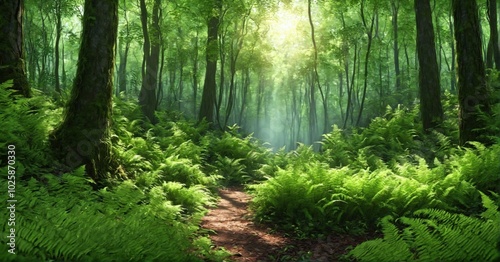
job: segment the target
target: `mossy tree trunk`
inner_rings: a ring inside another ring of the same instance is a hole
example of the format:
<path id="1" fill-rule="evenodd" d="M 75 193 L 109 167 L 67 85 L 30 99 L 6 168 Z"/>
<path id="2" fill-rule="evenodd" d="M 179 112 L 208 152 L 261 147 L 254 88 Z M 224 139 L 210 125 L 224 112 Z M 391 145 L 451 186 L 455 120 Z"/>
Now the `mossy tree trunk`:
<path id="1" fill-rule="evenodd" d="M 414 2 L 417 30 L 417 47 L 419 66 L 419 82 L 420 108 L 424 130 L 429 130 L 437 127 L 442 123 L 443 117 L 443 111 L 440 96 L 440 81 L 435 44 L 435 39 L 432 21 L 432 14 L 429 0 L 415 0 Z"/>
<path id="2" fill-rule="evenodd" d="M 25 71 L 23 43 L 23 18 L 24 0 L 2 0 L 0 3 L 0 30 L 1 34 L 0 41 L 0 84 L 8 80 L 13 80 L 13 88 L 18 93 L 26 97 L 31 97 L 31 92 Z"/>
<path id="3" fill-rule="evenodd" d="M 62 124 L 56 128 L 50 137 L 52 149 L 63 165 L 72 169 L 84 165 L 89 176 L 94 179 L 98 186 L 104 184 L 110 162 L 110 151 L 109 130 L 112 107 L 112 100 L 113 74 L 115 54 L 114 48 L 117 35 L 118 17 L 118 0 L 86 0 L 84 8 L 83 28 L 76 75 L 70 99 L 67 105 Z"/>
<path id="4" fill-rule="evenodd" d="M 453 0 L 452 4 L 453 8 L 454 26 L 458 73 L 458 82 L 459 116 L 459 141 L 462 146 L 469 141 L 473 141 L 488 142 L 484 136 L 487 123 L 481 117 L 482 113 L 491 114 L 491 108 L 489 102 L 489 92 L 486 84 L 485 69 L 482 54 L 480 28 L 477 5 L 476 0 Z"/>

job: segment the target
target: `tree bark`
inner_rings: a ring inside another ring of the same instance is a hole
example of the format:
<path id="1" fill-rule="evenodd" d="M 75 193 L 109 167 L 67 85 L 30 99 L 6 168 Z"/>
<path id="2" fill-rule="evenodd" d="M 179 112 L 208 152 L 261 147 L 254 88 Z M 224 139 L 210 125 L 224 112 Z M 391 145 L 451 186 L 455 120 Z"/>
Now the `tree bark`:
<path id="1" fill-rule="evenodd" d="M 496 70 L 500 70 L 500 53 L 498 36 L 497 7 L 497 1 L 495 0 L 489 0 L 487 1 L 488 7 L 487 9 L 488 13 L 490 32 L 490 39 L 492 47 L 493 55 L 495 63 L 495 68 Z"/>
<path id="2" fill-rule="evenodd" d="M 206 70 L 202 98 L 199 115 L 199 120 L 204 119 L 210 123 L 214 124 L 214 112 L 216 89 L 216 79 L 217 63 L 218 45 L 217 41 L 219 22 L 219 15 L 222 4 L 222 0 L 214 0 L 214 7 L 213 5 L 214 12 L 210 12 L 210 16 L 207 21 L 208 25 L 207 30 L 206 59 Z"/>
<path id="3" fill-rule="evenodd" d="M 452 4 L 453 8 L 454 25 L 457 61 L 459 112 L 459 141 L 461 145 L 465 145 L 469 141 L 479 141 L 487 144 L 488 140 L 484 136 L 487 123 L 480 117 L 482 113 L 489 115 L 491 111 L 489 100 L 489 93 L 486 84 L 485 70 L 482 55 L 482 50 L 478 12 L 477 4 L 475 0 L 453 0 Z"/>
<path id="4" fill-rule="evenodd" d="M 54 74 L 55 90 L 59 95 L 61 92 L 60 82 L 59 75 L 59 71 L 60 53 L 60 49 L 59 47 L 62 29 L 62 23 L 61 18 L 62 14 L 61 5 L 62 5 L 61 0 L 56 0 L 55 3 L 56 28 L 56 35 L 54 51 Z"/>
<path id="5" fill-rule="evenodd" d="M 414 2 L 417 31 L 417 44 L 419 67 L 419 82 L 420 108 L 424 130 L 429 130 L 437 127 L 442 123 L 443 115 L 443 111 L 440 98 L 440 80 L 436 54 L 436 50 L 434 38 L 434 33 L 432 21 L 432 16 L 430 4 L 430 0 L 415 0 Z"/>
<path id="6" fill-rule="evenodd" d="M 360 107 L 356 123 L 357 127 L 359 125 L 362 115 L 363 112 L 365 99 L 366 97 L 368 81 L 368 65 L 371 49 L 372 44 L 373 36 L 374 21 L 376 16 L 378 15 L 374 9 L 374 13 L 371 19 L 370 25 L 369 29 L 364 15 L 364 1 L 362 1 L 361 9 L 361 13 L 363 24 L 365 28 L 368 39 L 367 49 L 365 57 L 364 72 L 364 80 L 363 95 L 362 95 Z"/>
<path id="7" fill-rule="evenodd" d="M 87 174 L 93 179 L 99 187 L 104 184 L 110 164 L 110 151 L 109 130 L 112 105 L 111 101 L 112 97 L 115 44 L 117 34 L 118 18 L 118 0 L 85 0 L 85 13 L 83 19 L 83 28 L 76 75 L 70 99 L 66 108 L 62 124 L 56 128 L 50 137 L 51 146 L 55 155 L 61 160 L 62 164 L 72 169 L 85 164 Z"/>
<path id="8" fill-rule="evenodd" d="M 314 71 L 313 82 L 313 87 L 316 83 L 317 84 L 319 89 L 323 105 L 323 115 L 324 119 L 323 124 L 323 133 L 327 133 L 329 127 L 328 126 L 328 106 L 324 92 L 320 82 L 318 70 L 318 50 L 316 42 L 315 33 L 315 29 L 314 24 L 312 20 L 311 4 L 311 0 L 308 0 L 308 18 L 311 30 L 311 39 L 313 46 L 314 54 L 313 67 Z"/>
<path id="9" fill-rule="evenodd" d="M 144 53 L 143 72 L 142 84 L 139 96 L 139 104 L 145 117 L 153 124 L 157 124 L 158 120 L 155 115 L 155 111 L 157 102 L 156 96 L 156 92 L 158 80 L 158 73 L 160 50 L 160 39 L 159 16 L 159 8 L 161 3 L 160 0 L 155 0 L 152 15 L 152 28 L 148 30 L 147 23 L 147 12 L 145 0 L 140 0 L 141 14 L 141 22 L 143 30 L 144 40 L 144 45 L 143 49 Z"/>
<path id="10" fill-rule="evenodd" d="M 198 55 L 199 49 L 198 51 L 199 33 L 197 28 L 196 31 L 196 35 L 194 39 L 193 40 L 194 44 L 194 48 L 193 53 L 194 51 L 193 61 L 192 82 L 193 82 L 192 86 L 193 96 L 193 117 L 195 117 L 197 112 L 197 104 L 198 84 Z"/>
<path id="11" fill-rule="evenodd" d="M 399 59 L 399 53 L 398 30 L 398 18 L 399 4 L 399 0 L 392 0 L 391 3 L 392 14 L 393 40 L 393 55 L 394 59 L 395 79 L 395 91 L 397 98 L 397 102 L 398 104 L 402 102 L 401 99 L 401 77 Z"/>
<path id="12" fill-rule="evenodd" d="M 122 42 L 124 41 L 126 45 L 122 48 L 120 48 L 120 63 L 118 71 L 118 85 L 119 93 L 124 93 L 124 95 L 127 91 L 127 74 L 126 76 L 129 48 L 130 50 L 130 31 L 129 24 L 126 7 L 126 3 L 124 1 L 123 7 L 124 11 L 125 27 L 125 35 L 124 37 L 120 39 L 121 46 L 123 46 Z"/>
<path id="13" fill-rule="evenodd" d="M 0 39 L 0 84 L 8 80 L 13 80 L 13 84 L 12 89 L 16 91 L 17 94 L 20 94 L 26 97 L 31 97 L 31 90 L 28 83 L 24 62 L 23 37 L 23 20 L 24 0 L 5 0 L 0 2 L 0 28 L 2 36 Z"/>

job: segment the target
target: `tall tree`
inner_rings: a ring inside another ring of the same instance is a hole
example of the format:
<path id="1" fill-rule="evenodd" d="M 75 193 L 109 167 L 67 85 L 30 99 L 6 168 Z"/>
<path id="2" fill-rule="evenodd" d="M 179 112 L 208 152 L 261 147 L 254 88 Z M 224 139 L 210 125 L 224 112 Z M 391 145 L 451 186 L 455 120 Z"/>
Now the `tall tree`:
<path id="1" fill-rule="evenodd" d="M 436 128 L 442 121 L 443 117 L 443 111 L 440 96 L 440 82 L 439 71 L 437 61 L 431 10 L 430 4 L 430 0 L 414 0 L 417 32 L 417 46 L 419 66 L 419 83 L 420 107 L 424 131 L 432 128 Z"/>
<path id="2" fill-rule="evenodd" d="M 487 3 L 488 18 L 489 22 L 490 32 L 490 43 L 495 63 L 495 67 L 498 71 L 500 68 L 500 53 L 498 36 L 497 7 L 497 1 L 495 0 L 488 0 Z"/>
<path id="3" fill-rule="evenodd" d="M 89 176 L 95 180 L 97 186 L 102 186 L 106 177 L 110 162 L 110 151 L 109 130 L 112 105 L 111 101 L 112 96 L 114 60 L 118 21 L 118 0 L 86 0 L 84 7 L 83 28 L 76 75 L 70 99 L 66 107 L 63 121 L 54 131 L 50 137 L 51 146 L 56 156 L 61 160 L 62 164 L 70 168 L 75 168 L 84 164 Z"/>
<path id="4" fill-rule="evenodd" d="M 222 0 L 213 0 L 212 5 L 209 9 L 207 23 L 207 29 L 206 58 L 206 70 L 203 90 L 199 116 L 199 120 L 205 119 L 209 122 L 214 123 L 214 111 L 216 92 L 216 74 L 217 68 L 218 46 L 218 39 L 217 41 L 219 22 L 219 16 L 222 6 Z"/>
<path id="5" fill-rule="evenodd" d="M 59 73 L 60 51 L 60 42 L 62 30 L 62 6 L 61 0 L 56 0 L 54 3 L 55 14 L 56 22 L 56 34 L 54 52 L 54 74 L 55 90 L 59 95 L 61 92 L 60 80 Z"/>
<path id="6" fill-rule="evenodd" d="M 401 77 L 399 59 L 399 53 L 398 30 L 398 17 L 399 9 L 400 5 L 399 0 L 391 0 L 392 21 L 393 37 L 393 54 L 394 60 L 395 78 L 395 93 L 397 97 L 397 102 L 400 103 L 401 101 L 401 93 L 400 95 L 401 89 Z"/>
<path id="7" fill-rule="evenodd" d="M 311 30 L 311 39 L 313 46 L 313 67 L 314 71 L 312 77 L 313 78 L 312 83 L 312 88 L 314 89 L 315 84 L 317 84 L 319 89 L 323 105 L 323 116 L 324 114 L 323 121 L 324 119 L 323 128 L 323 133 L 327 133 L 328 129 L 328 106 L 325 95 L 321 86 L 319 77 L 318 68 L 318 50 L 316 42 L 315 33 L 315 29 L 314 24 L 312 18 L 312 11 L 311 0 L 308 0 L 308 19 Z M 312 89 L 311 92 L 314 92 Z"/>
<path id="8" fill-rule="evenodd" d="M 489 93 L 486 84 L 485 70 L 482 55 L 480 28 L 477 5 L 476 0 L 453 0 L 452 4 L 453 8 L 454 26 L 456 44 L 457 62 L 459 111 L 459 141 L 462 146 L 469 141 L 476 141 L 487 142 L 483 136 L 485 133 L 484 129 L 488 125 L 480 116 L 481 112 L 488 114 L 492 113 L 489 101 Z"/>
<path id="9" fill-rule="evenodd" d="M 148 15 L 145 0 L 140 0 L 141 17 L 141 21 L 144 39 L 143 49 L 144 55 L 142 70 L 142 83 L 139 98 L 139 105 L 140 105 L 144 115 L 151 123 L 156 124 L 158 121 L 154 113 L 157 105 L 156 90 L 158 83 L 159 55 L 160 57 L 160 35 L 159 20 L 160 15 L 159 13 L 161 1 L 159 0 L 155 0 L 152 13 L 152 27 L 148 31 L 147 20 Z"/>
<path id="10" fill-rule="evenodd" d="M 365 10 L 364 8 L 365 0 L 361 0 L 361 17 L 364 29 L 368 39 L 367 48 L 365 56 L 364 73 L 364 80 L 363 93 L 362 97 L 359 111 L 356 123 L 359 126 L 362 115 L 364 107 L 364 103 L 366 98 L 367 88 L 368 83 L 369 59 L 372 45 L 374 25 L 375 17 L 378 16 L 378 11 L 374 5 L 374 12 L 371 18 L 369 26 L 365 14 Z"/>
<path id="11" fill-rule="evenodd" d="M 4 0 L 0 2 L 0 28 L 2 36 L 0 39 L 0 84 L 8 80 L 13 80 L 13 89 L 24 96 L 29 98 L 31 95 L 31 90 L 29 86 L 25 70 L 24 59 L 23 40 L 23 20 L 24 0 Z"/>
<path id="12" fill-rule="evenodd" d="M 130 27 L 127 13 L 127 4 L 125 0 L 122 1 L 123 10 L 123 14 L 125 21 L 125 27 L 122 35 L 119 36 L 119 46 L 120 46 L 119 50 L 120 62 L 118 70 L 118 93 L 122 92 L 127 93 L 127 77 L 126 73 L 127 69 L 128 56 L 130 48 L 131 40 L 130 31 Z"/>

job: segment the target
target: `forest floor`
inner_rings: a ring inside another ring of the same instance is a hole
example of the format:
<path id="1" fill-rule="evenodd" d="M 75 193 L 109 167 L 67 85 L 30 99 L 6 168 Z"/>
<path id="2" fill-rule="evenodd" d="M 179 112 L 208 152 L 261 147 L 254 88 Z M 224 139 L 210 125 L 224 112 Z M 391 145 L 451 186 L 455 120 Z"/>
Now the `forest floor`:
<path id="1" fill-rule="evenodd" d="M 310 239 L 302 240 L 290 238 L 274 231 L 264 225 L 258 225 L 252 222 L 248 207 L 251 197 L 240 188 L 228 188 L 219 190 L 220 199 L 217 207 L 209 212 L 202 220 L 202 227 L 210 232 L 210 237 L 216 248 L 223 247 L 232 254 L 231 261 L 292 261 L 301 260 L 307 258 L 307 261 L 337 261 L 340 257 L 348 252 L 349 248 L 367 240 L 379 237 L 379 235 L 373 234 L 358 236 L 354 236 L 346 234 L 333 234 L 321 239 Z"/>

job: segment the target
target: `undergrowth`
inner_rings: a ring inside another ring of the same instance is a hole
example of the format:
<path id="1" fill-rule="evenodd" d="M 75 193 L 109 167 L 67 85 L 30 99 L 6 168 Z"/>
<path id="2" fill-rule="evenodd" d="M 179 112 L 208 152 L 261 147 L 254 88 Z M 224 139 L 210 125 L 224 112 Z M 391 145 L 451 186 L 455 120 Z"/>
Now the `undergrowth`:
<path id="1" fill-rule="evenodd" d="M 184 121 L 174 121 L 159 113 L 160 125 L 152 126 L 142 121 L 138 106 L 121 99 L 115 99 L 111 138 L 112 144 L 112 155 L 116 164 L 110 172 L 109 186 L 98 191 L 92 189 L 93 181 L 87 176 L 83 166 L 71 172 L 64 172 L 55 165 L 46 142 L 49 133 L 60 120 L 61 111 L 42 95 L 28 99 L 20 97 L 12 99 L 4 85 L 0 90 L 0 102 L 7 110 L 0 112 L 0 119 L 8 123 L 5 137 L 1 137 L 0 143 L 5 149 L 9 143 L 16 146 L 15 234 L 16 238 L 16 256 L 3 251 L 0 260 L 5 261 L 215 261 L 223 261 L 229 254 L 221 249 L 215 250 L 209 239 L 199 232 L 199 223 L 209 207 L 214 205 L 216 199 L 213 191 L 219 184 L 222 176 L 216 173 L 205 172 L 207 164 L 204 155 L 207 150 L 202 142 L 204 126 Z M 4 233 L 13 227 L 8 224 L 8 214 L 2 213 L 0 225 Z M 0 162 L 1 174 L 7 174 L 6 162 Z M 4 237 L 0 242 L 4 247 L 9 239 Z M 7 194 L 2 194 L 1 198 L 6 204 Z"/>
<path id="2" fill-rule="evenodd" d="M 453 121 L 446 119 L 443 128 L 426 133 L 419 127 L 418 110 L 399 109 L 388 109 L 386 116 L 374 119 L 368 127 L 347 132 L 334 126 L 331 133 L 324 135 L 321 152 L 314 152 L 311 147 L 302 145 L 295 151 L 289 153 L 279 152 L 270 163 L 261 167 L 258 171 L 268 180 L 248 187 L 254 197 L 251 205 L 257 221 L 272 224 L 277 228 L 300 238 L 306 238 L 324 235 L 333 231 L 360 234 L 364 232 L 389 228 L 389 217 L 398 222 L 420 221 L 424 218 L 445 231 L 450 228 L 445 219 L 454 219 L 458 227 L 466 228 L 468 221 L 476 221 L 478 226 L 489 226 L 476 217 L 487 208 L 489 213 L 494 211 L 493 201 L 499 203 L 500 183 L 500 145 L 485 146 L 473 141 L 465 147 L 456 146 L 457 132 L 453 131 Z M 381 249 L 377 251 L 380 256 L 365 261 L 387 261 L 398 248 L 409 248 L 400 256 L 394 255 L 393 261 L 406 261 L 408 252 L 414 252 L 410 257 L 415 258 L 414 246 L 403 246 L 399 236 L 398 242 L 385 242 L 388 249 Z M 488 242 L 488 254 L 480 257 L 489 258 L 500 239 L 491 236 L 480 241 L 469 234 L 455 234 L 455 241 L 481 246 L 483 240 Z M 443 244 L 435 253 L 416 252 L 422 261 L 436 261 L 430 257 L 444 258 L 440 261 L 449 261 Z M 459 252 L 455 258 L 470 257 L 473 252 L 468 255 Z M 490 198 L 484 196 L 482 201 L 480 192 L 485 192 Z M 429 231 L 436 240 L 442 238 Z M 372 249 L 377 249 L 374 243 Z"/>
<path id="3" fill-rule="evenodd" d="M 88 178 L 83 166 L 69 173 L 55 166 L 47 142 L 48 134 L 60 120 L 62 110 L 41 95 L 29 99 L 18 97 L 13 100 L 4 83 L 0 89 L 0 103 L 6 110 L 0 112 L 0 119 L 5 123 L 6 135 L 0 137 L 0 146 L 16 145 L 16 241 L 18 255 L 14 257 L 5 252 L 0 255 L 1 261 L 223 261 L 229 254 L 222 249 L 214 249 L 210 239 L 199 231 L 200 220 L 215 203 L 217 189 L 222 186 L 246 185 L 254 197 L 251 206 L 256 221 L 274 224 L 278 228 L 299 237 L 319 236 L 334 231 L 362 234 L 368 230 L 383 230 L 384 238 L 365 243 L 354 249 L 349 258 L 365 261 L 387 261 L 383 254 L 399 252 L 392 257 L 393 261 L 468 258 L 476 255 L 484 260 L 498 259 L 499 236 L 489 232 L 499 232 L 500 176 L 500 143 L 487 146 L 473 142 L 462 148 L 457 146 L 456 124 L 450 116 L 457 110 L 452 103 L 446 105 L 445 122 L 441 128 L 427 133 L 420 129 L 418 109 L 388 108 L 385 116 L 375 118 L 367 128 L 347 131 L 334 127 L 329 134 L 324 135 L 320 153 L 303 144 L 290 153 L 282 149 L 274 154 L 251 135 L 242 135 L 236 125 L 223 132 L 211 131 L 207 122 L 196 123 L 183 119 L 181 115 L 169 112 L 158 112 L 159 123 L 153 126 L 144 121 L 137 105 L 122 98 L 114 99 L 111 139 L 113 163 L 107 187 L 98 191 L 92 189 L 93 181 Z M 7 174 L 5 149 L 1 155 L 0 172 Z M 6 233 L 10 228 L 4 213 L 0 225 Z M 491 123 L 498 123 L 498 114 L 494 114 Z M 2 238 L 0 244 L 6 246 L 9 238 Z M 445 250 L 445 245 L 456 245 L 455 249 Z M 1 199 L 6 203 L 8 195 L 2 193 Z M 500 124 L 492 124 L 492 131 Z"/>
<path id="4" fill-rule="evenodd" d="M 500 213 L 496 204 L 482 193 L 482 201 L 486 210 L 478 217 L 450 213 L 439 209 L 423 209 L 414 212 L 413 217 L 403 217 L 396 219 L 390 216 L 383 218 L 381 223 L 383 229 L 384 237 L 380 239 L 370 240 L 359 245 L 348 254 L 358 261 L 496 261 L 500 260 L 500 249 L 498 245 L 500 238 Z"/>

